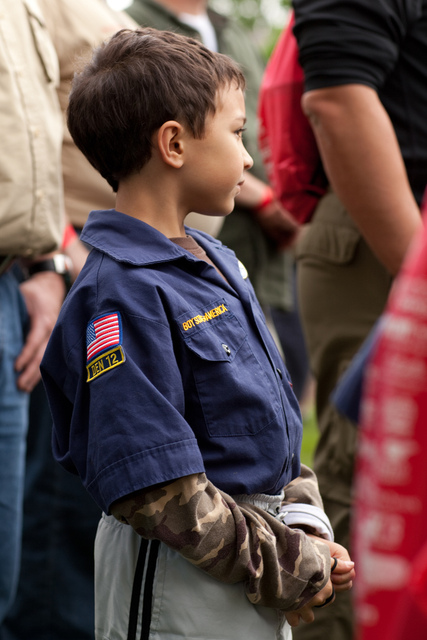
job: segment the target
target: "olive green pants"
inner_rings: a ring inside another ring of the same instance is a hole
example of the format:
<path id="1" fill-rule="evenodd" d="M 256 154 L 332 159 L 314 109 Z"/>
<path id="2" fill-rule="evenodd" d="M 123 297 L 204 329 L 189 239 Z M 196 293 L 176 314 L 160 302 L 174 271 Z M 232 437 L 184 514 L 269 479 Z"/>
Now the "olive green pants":
<path id="1" fill-rule="evenodd" d="M 338 413 L 328 400 L 333 389 L 384 308 L 391 284 L 392 278 L 374 256 L 336 196 L 329 191 L 320 201 L 312 221 L 304 231 L 297 249 L 297 261 L 300 310 L 313 374 L 317 382 L 316 408 L 319 432 L 319 439 L 314 458 L 314 468 L 317 474 L 326 512 L 330 519 L 337 542 L 350 549 L 350 533 L 353 471 L 357 440 L 357 427 Z M 316 621 L 309 625 L 300 625 L 294 632 L 295 640 L 353 640 L 353 622 L 351 592 L 337 595 L 336 601 L 328 608 L 316 610 Z"/>

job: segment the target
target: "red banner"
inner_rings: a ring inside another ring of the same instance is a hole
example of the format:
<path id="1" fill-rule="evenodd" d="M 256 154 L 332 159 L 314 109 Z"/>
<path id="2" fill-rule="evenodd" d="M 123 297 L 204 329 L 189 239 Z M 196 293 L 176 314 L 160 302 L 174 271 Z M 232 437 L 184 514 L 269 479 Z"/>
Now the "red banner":
<path id="1" fill-rule="evenodd" d="M 388 306 L 382 320 L 380 335 L 365 378 L 360 430 L 360 442 L 356 473 L 356 494 L 354 528 L 354 551 L 357 575 L 355 589 L 358 640 L 425 640 L 427 636 L 427 235 L 425 231 L 414 243 L 402 271 L 393 288 Z"/>

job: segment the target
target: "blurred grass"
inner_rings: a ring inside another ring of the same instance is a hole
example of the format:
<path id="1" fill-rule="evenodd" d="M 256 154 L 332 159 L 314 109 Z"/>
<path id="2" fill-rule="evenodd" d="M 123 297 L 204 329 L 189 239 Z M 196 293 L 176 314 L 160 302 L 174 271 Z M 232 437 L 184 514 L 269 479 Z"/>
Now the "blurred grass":
<path id="1" fill-rule="evenodd" d="M 318 432 L 314 404 L 303 411 L 303 435 L 301 451 L 301 462 L 307 466 L 312 467 L 314 451 L 318 440 Z"/>

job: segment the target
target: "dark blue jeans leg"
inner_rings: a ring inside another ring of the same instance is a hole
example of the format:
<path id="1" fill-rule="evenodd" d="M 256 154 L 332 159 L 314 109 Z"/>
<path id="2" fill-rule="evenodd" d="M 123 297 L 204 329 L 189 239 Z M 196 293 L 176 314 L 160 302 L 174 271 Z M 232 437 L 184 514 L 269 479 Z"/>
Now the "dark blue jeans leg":
<path id="1" fill-rule="evenodd" d="M 52 424 L 46 396 L 41 383 L 31 394 L 24 507 L 24 529 L 20 578 L 16 600 L 0 636 L 1 640 L 94 640 L 94 618 L 93 547 L 100 511 L 81 484 L 80 479 L 63 470 L 53 458 L 51 447 L 51 436 Z"/>
<path id="2" fill-rule="evenodd" d="M 0 275 L 0 630 L 5 617 L 12 604 L 17 586 L 19 573 L 22 521 L 22 506 L 24 482 L 25 447 L 28 422 L 28 394 L 18 390 L 16 383 L 17 374 L 14 368 L 15 359 L 22 350 L 27 316 L 23 300 L 18 287 L 18 283 L 10 272 Z"/>
<path id="3" fill-rule="evenodd" d="M 293 384 L 293 390 L 298 400 L 302 399 L 309 376 L 309 364 L 307 351 L 302 327 L 299 312 L 296 288 L 295 274 L 294 273 L 293 284 L 293 309 L 286 311 L 276 308 L 271 308 L 271 316 L 283 350 L 285 358 L 285 362 Z"/>

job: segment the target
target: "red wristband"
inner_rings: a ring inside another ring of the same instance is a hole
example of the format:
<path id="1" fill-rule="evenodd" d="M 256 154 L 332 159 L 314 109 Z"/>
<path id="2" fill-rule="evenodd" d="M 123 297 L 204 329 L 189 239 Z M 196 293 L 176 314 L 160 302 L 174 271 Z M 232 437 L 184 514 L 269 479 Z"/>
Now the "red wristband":
<path id="1" fill-rule="evenodd" d="M 75 239 L 78 237 L 76 232 L 73 227 L 71 223 L 65 227 L 63 235 L 62 246 L 62 250 L 65 250 L 70 243 Z"/>
<path id="2" fill-rule="evenodd" d="M 257 213 L 261 212 L 261 211 L 275 200 L 275 196 L 274 192 L 272 188 L 268 186 L 266 186 L 265 190 L 264 190 L 262 199 L 260 203 L 256 206 L 252 210 Z"/>

